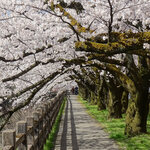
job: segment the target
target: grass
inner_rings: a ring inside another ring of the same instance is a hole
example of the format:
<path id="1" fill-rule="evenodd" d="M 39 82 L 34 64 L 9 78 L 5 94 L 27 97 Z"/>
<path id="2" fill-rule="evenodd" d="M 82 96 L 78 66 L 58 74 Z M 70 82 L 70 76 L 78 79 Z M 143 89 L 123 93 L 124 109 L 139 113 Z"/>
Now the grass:
<path id="1" fill-rule="evenodd" d="M 107 110 L 99 111 L 97 110 L 97 106 L 95 105 L 91 105 L 86 101 L 85 101 L 80 98 L 80 102 L 86 106 L 88 113 L 92 115 L 100 124 L 104 129 L 105 131 L 109 133 L 110 138 L 114 139 L 118 144 L 120 148 L 120 149 L 125 150 L 150 150 L 150 116 L 149 114 L 148 120 L 148 124 L 147 126 L 148 130 L 148 134 L 144 134 L 133 137 L 130 138 L 124 135 L 125 121 L 125 117 L 124 115 L 122 119 L 108 119 L 108 112 Z"/>
<path id="2" fill-rule="evenodd" d="M 54 148 L 55 144 L 56 137 L 59 129 L 59 126 L 61 118 L 64 108 L 66 100 L 67 99 L 64 100 L 59 112 L 53 127 L 51 133 L 50 133 L 45 145 L 44 146 L 44 150 L 52 150 Z"/>

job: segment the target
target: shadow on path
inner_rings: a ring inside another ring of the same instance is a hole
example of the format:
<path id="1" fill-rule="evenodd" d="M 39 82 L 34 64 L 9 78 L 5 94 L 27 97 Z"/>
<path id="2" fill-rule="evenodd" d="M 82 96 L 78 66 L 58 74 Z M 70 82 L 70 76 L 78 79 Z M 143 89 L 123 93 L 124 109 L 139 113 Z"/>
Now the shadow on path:
<path id="1" fill-rule="evenodd" d="M 75 124 L 73 111 L 72 107 L 72 103 L 70 99 L 69 98 L 70 103 L 70 107 L 71 121 L 71 128 L 72 142 L 72 149 L 75 150 L 79 150 L 77 140 L 76 129 Z"/>
<path id="2" fill-rule="evenodd" d="M 67 148 L 67 129 L 68 115 L 68 101 L 67 99 L 66 106 L 65 115 L 64 119 L 63 130 L 61 138 L 61 145 L 60 150 L 66 150 Z"/>
<path id="3" fill-rule="evenodd" d="M 60 150 L 67 150 L 67 137 L 68 121 L 68 114 L 70 108 L 70 113 L 71 129 L 71 136 L 72 146 L 72 150 L 79 150 L 77 140 L 76 129 L 75 124 L 73 111 L 72 107 L 72 103 L 70 99 L 68 101 L 67 99 L 66 105 L 65 114 L 63 126 L 63 130 L 61 138 L 61 145 Z"/>

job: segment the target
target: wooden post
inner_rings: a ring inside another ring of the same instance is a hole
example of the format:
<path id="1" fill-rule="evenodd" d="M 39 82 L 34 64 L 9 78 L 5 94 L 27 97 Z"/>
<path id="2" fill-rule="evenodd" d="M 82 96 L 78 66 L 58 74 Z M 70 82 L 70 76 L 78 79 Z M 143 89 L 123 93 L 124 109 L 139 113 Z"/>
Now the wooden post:
<path id="1" fill-rule="evenodd" d="M 40 144 L 39 147 L 40 145 L 39 149 L 43 149 L 43 143 L 44 141 L 43 136 L 44 136 L 43 133 L 44 135 L 43 131 L 43 127 L 44 119 L 43 121 L 44 117 L 43 119 L 44 114 L 43 116 L 44 112 L 44 110 L 41 106 L 41 108 L 39 108 L 38 107 L 37 112 L 39 112 L 40 116 L 39 127 L 39 140 Z"/>
<path id="2" fill-rule="evenodd" d="M 39 117 L 40 120 L 39 125 L 39 129 L 42 130 L 43 126 L 43 112 L 42 108 L 38 108 L 37 111 L 39 114 L 40 119 Z"/>
<path id="3" fill-rule="evenodd" d="M 48 133 L 49 135 L 48 130 L 48 105 L 46 103 L 42 105 L 45 107 L 44 120 L 44 127 L 45 127 L 44 131 L 45 137 L 44 142 L 46 142 L 47 137 L 48 139 Z"/>
<path id="4" fill-rule="evenodd" d="M 39 122 L 38 122 L 40 118 L 40 114 L 36 111 L 33 112 L 34 122 L 35 127 L 34 130 L 34 149 L 39 149 L 39 144 L 40 146 L 39 139 Z"/>
<path id="5" fill-rule="evenodd" d="M 16 134 L 15 130 L 4 130 L 6 131 L 2 131 L 2 150 L 9 150 L 11 148 L 13 150 L 15 150 Z"/>
<path id="6" fill-rule="evenodd" d="M 52 113 L 52 119 L 51 117 L 52 121 L 51 119 L 52 126 L 53 126 L 55 119 L 55 114 L 56 106 L 56 102 L 57 98 L 54 98 L 52 102 L 53 102 Z"/>
<path id="7" fill-rule="evenodd" d="M 18 145 L 20 146 L 17 147 L 18 150 L 27 150 L 27 125 L 26 121 L 21 121 L 17 122 L 16 137 L 18 138 L 22 138 L 20 137 L 24 136 L 24 139 L 22 143 Z"/>
<path id="8" fill-rule="evenodd" d="M 48 104 L 48 130 L 49 134 L 52 128 L 51 123 L 51 117 L 52 119 L 51 115 L 52 103 L 51 100 Z"/>
<path id="9" fill-rule="evenodd" d="M 30 150 L 34 149 L 34 117 L 32 116 L 30 117 L 26 117 L 27 125 L 28 130 L 29 129 L 32 128 L 32 129 L 31 133 L 27 136 L 27 144 Z"/>

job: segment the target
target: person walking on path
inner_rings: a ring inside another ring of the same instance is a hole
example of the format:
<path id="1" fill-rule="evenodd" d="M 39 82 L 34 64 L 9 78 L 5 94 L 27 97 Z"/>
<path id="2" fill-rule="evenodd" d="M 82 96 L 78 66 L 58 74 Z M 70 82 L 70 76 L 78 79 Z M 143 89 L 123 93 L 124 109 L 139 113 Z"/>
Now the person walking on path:
<path id="1" fill-rule="evenodd" d="M 75 95 L 78 95 L 78 87 L 75 87 L 74 91 Z"/>

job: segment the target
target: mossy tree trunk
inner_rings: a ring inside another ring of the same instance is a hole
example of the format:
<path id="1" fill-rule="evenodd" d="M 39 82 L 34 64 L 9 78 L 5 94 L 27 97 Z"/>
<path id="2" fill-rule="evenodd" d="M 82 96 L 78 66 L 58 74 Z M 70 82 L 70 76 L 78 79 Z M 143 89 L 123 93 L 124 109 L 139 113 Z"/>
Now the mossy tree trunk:
<path id="1" fill-rule="evenodd" d="M 102 94 L 98 96 L 98 102 L 97 100 L 98 110 L 105 110 L 106 109 L 105 98 L 104 93 L 100 93 Z"/>
<path id="2" fill-rule="evenodd" d="M 88 90 L 89 89 L 79 87 L 79 92 L 81 96 L 84 100 L 88 100 L 89 95 Z"/>
<path id="3" fill-rule="evenodd" d="M 104 80 L 105 79 L 101 79 L 100 88 L 99 86 L 98 95 L 98 101 L 97 99 L 98 110 L 105 110 L 106 108 L 106 97 L 107 91 L 106 84 Z"/>
<path id="4" fill-rule="evenodd" d="M 97 99 L 96 95 L 92 90 L 91 93 L 91 99 L 90 103 L 93 105 L 96 105 L 97 103 Z"/>
<path id="5" fill-rule="evenodd" d="M 122 94 L 121 102 L 122 108 L 122 112 L 123 114 L 126 113 L 128 106 L 128 100 L 129 92 L 125 90 L 124 90 Z"/>
<path id="6" fill-rule="evenodd" d="M 83 85 L 78 83 L 79 89 L 79 94 L 85 101 L 86 99 L 86 91 L 85 93 L 86 89 Z"/>
<path id="7" fill-rule="evenodd" d="M 122 86 L 118 86 L 117 81 L 113 80 L 115 79 L 110 79 L 108 84 L 109 90 L 109 97 L 108 108 L 109 116 L 107 117 L 112 118 L 121 118 L 122 116 L 122 112 L 121 99 L 123 91 L 123 87 Z"/>
<path id="8" fill-rule="evenodd" d="M 126 114 L 126 123 L 125 134 L 129 136 L 132 136 L 137 135 L 141 133 L 146 133 L 147 131 L 146 124 L 147 126 L 147 118 L 149 110 L 149 105 L 148 94 L 148 90 L 144 89 L 141 86 L 141 89 L 131 95 L 131 99 L 129 101 L 129 105 Z"/>
<path id="9" fill-rule="evenodd" d="M 135 86 L 129 88 L 129 91 L 131 95 L 131 97 L 129 101 L 128 108 L 126 114 L 126 121 L 125 134 L 129 136 L 132 136 L 147 132 L 147 120 L 149 109 L 149 101 L 148 96 L 149 86 L 150 72 L 145 58 L 141 57 L 139 57 L 138 71 L 137 72 L 135 66 L 131 68 L 135 68 L 131 73 L 131 78 L 134 83 Z M 135 91 L 131 91 L 134 87 Z M 134 70 L 135 70 L 136 73 L 134 75 Z"/>

